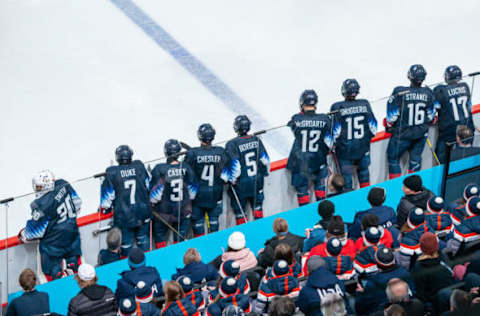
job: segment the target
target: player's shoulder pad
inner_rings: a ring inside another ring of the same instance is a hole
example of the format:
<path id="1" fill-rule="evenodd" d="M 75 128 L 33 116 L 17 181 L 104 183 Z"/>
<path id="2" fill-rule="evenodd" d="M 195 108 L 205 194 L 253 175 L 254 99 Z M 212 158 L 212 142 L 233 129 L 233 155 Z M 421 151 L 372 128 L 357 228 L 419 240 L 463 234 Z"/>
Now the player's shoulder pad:
<path id="1" fill-rule="evenodd" d="M 439 92 L 446 87 L 446 85 L 444 84 L 440 84 L 436 86 L 435 86 L 433 90 L 434 94 L 435 93 Z"/>
<path id="2" fill-rule="evenodd" d="M 346 103 L 343 101 L 339 101 L 334 103 L 331 105 L 330 111 L 333 111 L 343 106 Z"/>
<path id="3" fill-rule="evenodd" d="M 114 165 L 116 166 L 111 166 L 107 167 L 105 172 L 108 174 L 112 174 L 116 172 L 118 168 L 118 166 Z"/>
<path id="4" fill-rule="evenodd" d="M 409 89 L 409 87 L 405 86 L 398 86 L 396 87 L 395 87 L 392 93 L 392 95 L 395 95 L 399 93 Z"/>
<path id="5" fill-rule="evenodd" d="M 66 185 L 70 184 L 67 181 L 61 178 L 60 179 L 56 179 L 55 182 L 55 186 L 56 188 L 60 186 Z"/>
<path id="6" fill-rule="evenodd" d="M 140 160 L 133 160 L 131 164 L 131 165 L 135 166 L 139 166 L 145 168 L 145 167 L 144 163 Z"/>

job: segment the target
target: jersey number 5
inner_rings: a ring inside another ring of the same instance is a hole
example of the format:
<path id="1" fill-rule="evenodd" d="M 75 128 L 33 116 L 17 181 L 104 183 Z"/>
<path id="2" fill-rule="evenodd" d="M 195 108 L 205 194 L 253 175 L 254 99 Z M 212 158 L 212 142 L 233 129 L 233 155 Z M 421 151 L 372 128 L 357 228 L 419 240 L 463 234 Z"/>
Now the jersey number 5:
<path id="1" fill-rule="evenodd" d="M 318 142 L 320 138 L 321 132 L 322 131 L 316 130 L 303 130 L 301 131 L 302 139 L 302 152 L 318 152 L 319 148 Z"/>
<path id="2" fill-rule="evenodd" d="M 254 158 L 256 154 L 255 152 L 249 152 L 245 154 L 245 163 L 247 167 L 247 175 L 250 177 L 252 177 L 256 175 L 257 173 L 257 168 L 256 159 L 254 159 Z"/>

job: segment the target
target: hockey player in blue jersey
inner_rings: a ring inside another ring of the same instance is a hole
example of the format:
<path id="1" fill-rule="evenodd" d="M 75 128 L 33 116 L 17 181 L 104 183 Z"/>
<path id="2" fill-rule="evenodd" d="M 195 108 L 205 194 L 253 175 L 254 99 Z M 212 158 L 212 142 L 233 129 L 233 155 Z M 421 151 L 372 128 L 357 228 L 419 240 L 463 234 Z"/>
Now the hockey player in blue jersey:
<path id="1" fill-rule="evenodd" d="M 300 106 L 301 112 L 292 116 L 288 124 L 295 137 L 295 140 L 288 159 L 287 169 L 291 171 L 292 177 L 291 183 L 295 188 L 297 192 L 298 205 L 304 205 L 310 202 L 309 189 L 310 179 L 314 182 L 315 195 L 317 200 L 326 198 L 326 182 L 328 174 L 327 162 L 326 158 L 332 148 L 334 140 L 341 132 L 341 127 L 338 123 L 334 128 L 328 115 L 315 113 L 318 99 L 316 92 L 313 90 L 305 90 L 300 97 Z"/>
<path id="2" fill-rule="evenodd" d="M 360 89 L 358 82 L 354 79 L 348 79 L 343 82 L 341 91 L 346 101 L 335 102 L 331 107 L 331 112 L 339 111 L 335 114 L 336 119 L 341 125 L 341 133 L 335 143 L 335 153 L 343 176 L 345 180 L 345 189 L 352 189 L 353 184 L 352 180 L 353 166 L 357 166 L 357 173 L 360 187 L 362 188 L 370 185 L 369 176 L 370 154 L 370 141 L 375 136 L 377 129 L 377 121 L 374 115 L 369 102 L 364 99 L 356 99 Z"/>
<path id="3" fill-rule="evenodd" d="M 263 189 L 264 185 L 264 177 L 268 175 L 270 160 L 265 148 L 260 138 L 253 135 L 248 135 L 252 123 L 246 115 L 240 115 L 235 118 L 233 126 L 238 136 L 226 143 L 226 150 L 230 159 L 230 163 L 227 167 L 230 177 L 229 181 L 232 183 L 232 187 L 237 195 L 237 198 L 230 189 L 230 194 L 232 208 L 235 214 L 237 226 L 246 222 L 246 211 L 247 201 L 251 206 L 254 219 L 263 218 L 263 210 L 262 208 L 264 197 Z"/>
<path id="4" fill-rule="evenodd" d="M 190 149 L 187 153 L 184 161 L 191 166 L 195 173 L 198 183 L 198 192 L 193 202 L 192 215 L 193 232 L 195 237 L 203 235 L 205 232 L 204 223 L 205 225 L 205 214 L 208 213 L 210 232 L 216 232 L 219 228 L 219 224 L 218 219 L 223 210 L 222 199 L 224 185 L 230 178 L 225 166 L 228 166 L 228 157 L 224 148 L 212 145 L 215 135 L 215 129 L 209 124 L 202 124 L 198 129 L 197 134 L 202 146 Z"/>
<path id="5" fill-rule="evenodd" d="M 407 150 L 409 153 L 409 163 L 408 172 L 411 173 L 421 170 L 421 157 L 428 134 L 428 126 L 435 120 L 434 98 L 433 93 L 430 88 L 421 86 L 427 74 L 423 66 L 417 64 L 411 66 L 408 72 L 408 78 L 411 83 L 409 87 L 399 86 L 394 89 L 387 103 L 387 116 L 384 122 L 387 132 L 392 133 L 387 149 L 387 155 L 389 167 L 389 178 L 392 179 L 401 176 L 400 158 Z"/>
<path id="6" fill-rule="evenodd" d="M 149 235 L 151 215 L 151 208 L 149 200 L 149 175 L 143 164 L 140 160 L 136 160 L 132 161 L 133 151 L 126 145 L 121 145 L 115 150 L 115 155 L 118 165 L 108 167 L 103 181 L 101 187 L 101 198 L 99 211 L 105 214 L 114 211 L 114 226 L 120 228 L 122 232 L 122 237 L 121 256 L 128 256 L 129 252 L 132 247 L 135 240 L 138 247 L 145 251 L 150 248 L 150 240 Z"/>
<path id="7" fill-rule="evenodd" d="M 48 281 L 59 278 L 72 273 L 76 273 L 80 264 L 81 249 L 79 232 L 76 219 L 81 207 L 81 200 L 78 195 L 69 183 L 62 179 L 55 180 L 53 173 L 47 169 L 34 175 L 32 182 L 33 188 L 36 193 L 36 198 L 31 204 L 32 218 L 26 222 L 26 226 L 18 235 L 20 242 L 27 242 L 40 239 L 39 248 L 41 259 L 41 268 Z M 62 264 L 63 260 L 66 260 L 66 268 Z"/>
<path id="8" fill-rule="evenodd" d="M 153 211 L 157 213 L 166 222 L 177 229 L 180 234 L 185 237 L 190 226 L 192 207 L 191 201 L 195 198 L 198 187 L 193 169 L 185 162 L 178 161 L 178 155 L 181 150 L 181 145 L 176 139 L 169 139 L 164 146 L 164 153 L 167 158 L 167 162 L 156 165 L 152 171 L 152 179 L 150 183 L 150 201 L 153 206 Z M 169 230 L 167 225 L 158 219 L 154 217 L 153 228 L 156 248 L 165 247 Z M 178 235 L 174 232 L 173 239 L 175 243 L 181 241 Z"/>
<path id="9" fill-rule="evenodd" d="M 444 163 L 446 159 L 446 143 L 456 142 L 456 128 L 460 125 L 465 125 L 474 131 L 474 125 L 472 113 L 472 109 L 471 96 L 469 87 L 465 82 L 461 82 L 462 76 L 462 71 L 458 66 L 454 65 L 447 67 L 444 73 L 444 77 L 446 84 L 442 84 L 435 87 L 433 91 L 436 100 L 435 105 L 438 115 L 438 122 L 439 134 L 436 145 L 435 151 L 441 163 Z"/>

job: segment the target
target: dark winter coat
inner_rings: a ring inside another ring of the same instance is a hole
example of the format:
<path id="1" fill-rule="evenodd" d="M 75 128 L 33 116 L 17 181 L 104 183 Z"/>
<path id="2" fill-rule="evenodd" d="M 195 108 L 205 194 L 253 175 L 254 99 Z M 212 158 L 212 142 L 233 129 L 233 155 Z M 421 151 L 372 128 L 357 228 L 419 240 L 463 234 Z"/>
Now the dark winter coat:
<path id="1" fill-rule="evenodd" d="M 397 226 L 401 228 L 406 221 L 407 221 L 408 215 L 411 209 L 415 207 L 418 207 L 426 211 L 426 206 L 429 199 L 435 195 L 429 190 L 423 187 L 421 192 L 416 194 L 412 194 L 406 195 L 402 197 L 397 208 Z"/>
<path id="2" fill-rule="evenodd" d="M 182 276 L 187 276 L 191 279 L 193 283 L 200 283 L 203 281 L 212 281 L 218 279 L 218 272 L 215 267 L 209 264 L 206 264 L 200 261 L 201 262 L 194 262 L 187 265 L 183 268 L 177 268 L 177 273 L 173 274 L 171 278 L 173 280 L 175 280 Z"/>
<path id="3" fill-rule="evenodd" d="M 34 290 L 29 292 L 25 292 L 20 296 L 12 300 L 9 304 L 7 309 L 6 316 L 28 316 L 36 314 L 49 313 L 50 311 L 49 302 L 49 298 L 48 293 L 41 292 Z"/>
<path id="4" fill-rule="evenodd" d="M 158 297 L 163 295 L 163 288 L 161 278 L 156 268 L 147 266 L 143 266 L 134 269 L 125 271 L 120 274 L 122 278 L 117 281 L 117 288 L 115 294 L 117 301 L 121 300 L 123 298 L 127 298 L 135 296 L 135 287 L 139 281 L 143 281 L 147 284 L 151 284 L 153 295 L 154 297 Z"/>
<path id="5" fill-rule="evenodd" d="M 116 315 L 117 311 L 117 306 L 114 294 L 108 287 L 95 284 L 86 287 L 81 290 L 78 295 L 71 299 L 68 308 L 68 316 L 79 316 L 83 315 L 88 316 Z"/>
<path id="6" fill-rule="evenodd" d="M 277 236 L 270 239 L 265 242 L 265 247 L 263 252 L 259 254 L 258 259 L 258 265 L 266 268 L 272 266 L 274 262 L 274 251 L 277 246 L 282 243 L 288 244 L 291 247 L 294 254 L 303 250 L 303 245 L 304 237 L 299 236 L 288 232 L 282 240 Z"/>

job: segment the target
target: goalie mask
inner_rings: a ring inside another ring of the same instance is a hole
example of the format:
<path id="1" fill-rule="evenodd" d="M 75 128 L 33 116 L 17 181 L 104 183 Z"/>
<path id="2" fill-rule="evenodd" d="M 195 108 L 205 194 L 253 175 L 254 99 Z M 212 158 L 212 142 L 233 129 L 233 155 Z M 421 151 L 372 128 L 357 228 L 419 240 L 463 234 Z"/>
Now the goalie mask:
<path id="1" fill-rule="evenodd" d="M 33 189 L 36 193 L 37 198 L 49 191 L 52 191 L 54 188 L 55 178 L 53 174 L 50 170 L 44 170 L 34 174 L 34 175 L 32 179 L 32 185 Z"/>

